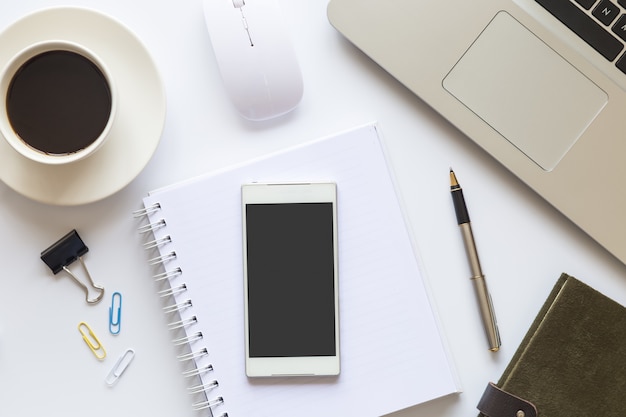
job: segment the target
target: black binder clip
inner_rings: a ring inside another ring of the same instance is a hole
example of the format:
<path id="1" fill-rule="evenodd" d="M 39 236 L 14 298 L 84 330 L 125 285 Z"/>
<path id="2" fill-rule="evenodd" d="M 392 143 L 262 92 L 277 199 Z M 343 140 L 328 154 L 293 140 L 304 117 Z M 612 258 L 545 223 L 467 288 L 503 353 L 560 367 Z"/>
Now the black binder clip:
<path id="1" fill-rule="evenodd" d="M 75 230 L 73 230 L 41 253 L 41 258 L 52 271 L 55 275 L 61 271 L 67 272 L 74 281 L 84 290 L 86 297 L 86 302 L 90 304 L 98 303 L 103 297 L 104 293 L 104 289 L 102 286 L 95 284 L 88 271 L 81 257 L 89 250 Z M 98 295 L 94 298 L 89 298 L 89 288 L 78 279 L 75 274 L 71 272 L 68 266 L 76 260 L 79 260 L 85 272 L 91 287 L 97 291 Z"/>

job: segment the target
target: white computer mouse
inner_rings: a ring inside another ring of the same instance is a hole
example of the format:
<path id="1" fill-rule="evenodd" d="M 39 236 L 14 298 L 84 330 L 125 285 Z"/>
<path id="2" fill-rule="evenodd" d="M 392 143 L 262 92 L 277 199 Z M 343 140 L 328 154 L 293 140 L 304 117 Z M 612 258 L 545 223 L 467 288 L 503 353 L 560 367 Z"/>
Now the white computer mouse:
<path id="1" fill-rule="evenodd" d="M 233 103 L 242 116 L 250 120 L 266 120 L 285 114 L 297 106 L 303 94 L 303 85 L 301 71 L 280 9 L 276 0 L 203 0 L 206 23 L 215 55 L 225 87 Z"/>

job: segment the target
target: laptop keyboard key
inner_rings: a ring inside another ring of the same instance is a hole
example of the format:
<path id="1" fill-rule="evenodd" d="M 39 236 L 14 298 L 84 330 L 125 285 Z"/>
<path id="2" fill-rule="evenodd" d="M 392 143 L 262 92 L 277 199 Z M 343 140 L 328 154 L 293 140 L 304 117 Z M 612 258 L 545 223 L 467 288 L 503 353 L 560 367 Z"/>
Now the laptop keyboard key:
<path id="1" fill-rule="evenodd" d="M 623 55 L 616 63 L 617 68 L 619 69 L 626 74 L 626 55 Z"/>
<path id="2" fill-rule="evenodd" d="M 614 26 L 613 25 L 612 31 L 625 41 L 626 41 L 626 14 L 620 17 Z"/>
<path id="3" fill-rule="evenodd" d="M 618 39 L 614 37 L 604 28 L 574 4 L 568 0 L 536 0 L 536 2 L 542 6 L 608 60 L 613 62 L 622 50 L 624 46 Z"/>
<path id="4" fill-rule="evenodd" d="M 620 11 L 619 7 L 608 0 L 602 0 L 594 9 L 592 13 L 600 22 L 607 26 L 611 24 L 617 17 Z"/>
<path id="5" fill-rule="evenodd" d="M 588 10 L 595 4 L 596 0 L 576 0 L 577 3 L 587 10 Z M 620 0 L 622 1 L 626 1 L 626 0 Z"/>

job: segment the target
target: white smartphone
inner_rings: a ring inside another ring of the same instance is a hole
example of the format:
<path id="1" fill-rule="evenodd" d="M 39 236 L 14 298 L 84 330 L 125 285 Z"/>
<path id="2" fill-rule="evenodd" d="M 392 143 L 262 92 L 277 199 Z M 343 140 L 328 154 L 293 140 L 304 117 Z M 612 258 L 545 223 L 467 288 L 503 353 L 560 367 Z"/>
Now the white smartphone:
<path id="1" fill-rule="evenodd" d="M 250 377 L 283 376 L 338 375 L 340 371 L 339 336 L 336 185 L 332 183 L 300 183 L 296 184 L 251 184 L 242 186 L 245 335 L 246 374 Z"/>

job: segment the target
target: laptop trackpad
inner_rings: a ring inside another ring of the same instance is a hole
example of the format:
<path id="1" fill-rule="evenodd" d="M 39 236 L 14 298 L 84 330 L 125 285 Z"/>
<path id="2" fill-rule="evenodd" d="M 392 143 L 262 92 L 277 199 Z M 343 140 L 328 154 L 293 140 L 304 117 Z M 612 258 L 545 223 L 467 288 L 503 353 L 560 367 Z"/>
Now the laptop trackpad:
<path id="1" fill-rule="evenodd" d="M 550 172 L 574 144 L 606 104 L 608 100 L 607 94 L 506 12 L 499 12 L 450 72 L 443 81 L 444 88 L 542 168 Z"/>

